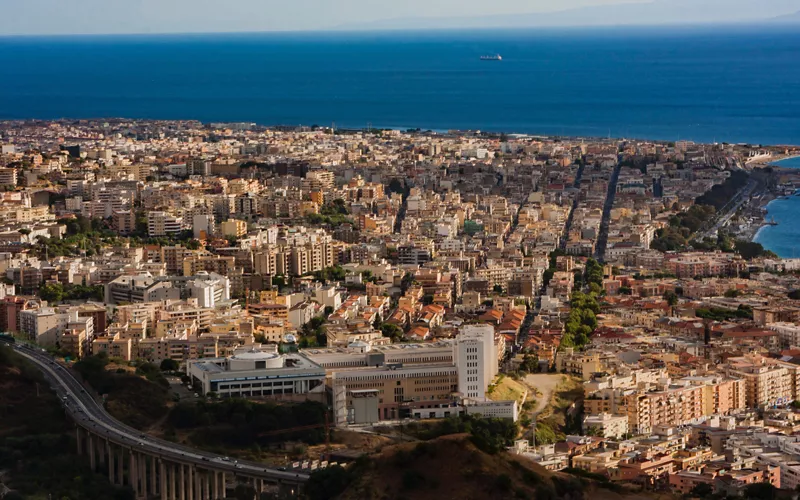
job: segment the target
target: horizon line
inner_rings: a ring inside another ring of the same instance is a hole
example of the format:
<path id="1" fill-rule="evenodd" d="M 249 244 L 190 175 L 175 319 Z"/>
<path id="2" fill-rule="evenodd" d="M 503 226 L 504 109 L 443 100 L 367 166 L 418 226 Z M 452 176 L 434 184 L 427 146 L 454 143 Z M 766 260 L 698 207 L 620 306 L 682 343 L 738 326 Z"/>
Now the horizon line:
<path id="1" fill-rule="evenodd" d="M 127 37 L 157 37 L 236 35 L 334 35 L 411 33 L 462 32 L 524 31 L 545 30 L 555 31 L 580 29 L 585 30 L 604 30 L 624 28 L 634 29 L 641 28 L 675 28 L 684 29 L 733 27 L 746 28 L 789 28 L 800 29 L 800 23 L 777 21 L 773 19 L 761 19 L 754 21 L 724 21 L 711 23 L 707 22 L 603 24 L 598 25 L 586 24 L 542 26 L 537 25 L 505 27 L 499 26 L 486 27 L 476 26 L 453 27 L 359 28 L 348 27 L 338 28 L 253 31 L 249 30 L 237 31 L 189 31 L 90 33 L 0 33 L 0 39 L 19 38 Z"/>

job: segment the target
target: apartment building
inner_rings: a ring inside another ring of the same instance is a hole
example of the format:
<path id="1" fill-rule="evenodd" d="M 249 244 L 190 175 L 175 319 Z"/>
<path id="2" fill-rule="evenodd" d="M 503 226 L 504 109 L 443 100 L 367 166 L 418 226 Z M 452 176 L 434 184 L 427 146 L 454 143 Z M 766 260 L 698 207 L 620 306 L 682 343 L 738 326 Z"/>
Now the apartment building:
<path id="1" fill-rule="evenodd" d="M 180 291 L 172 286 L 168 281 L 160 281 L 150 276 L 144 275 L 137 276 L 121 276 L 106 284 L 105 287 L 105 302 L 108 304 L 117 304 L 160 301 L 164 300 L 180 298 Z"/>
<path id="2" fill-rule="evenodd" d="M 180 217 L 173 216 L 165 212 L 157 211 L 152 211 L 147 213 L 148 233 L 149 237 L 160 237 L 178 233 L 183 230 L 183 219 Z"/>
<path id="3" fill-rule="evenodd" d="M 726 371 L 729 375 L 743 379 L 745 383 L 745 404 L 751 408 L 762 408 L 789 403 L 796 399 L 797 377 L 797 369 L 770 359 L 755 355 L 748 355 L 741 357 L 728 359 Z"/>

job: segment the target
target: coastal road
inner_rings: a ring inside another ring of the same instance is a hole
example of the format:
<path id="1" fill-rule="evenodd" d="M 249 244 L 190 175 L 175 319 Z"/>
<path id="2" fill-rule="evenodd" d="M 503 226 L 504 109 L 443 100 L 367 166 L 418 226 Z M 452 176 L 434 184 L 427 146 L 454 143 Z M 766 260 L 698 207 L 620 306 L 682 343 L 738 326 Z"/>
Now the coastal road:
<path id="1" fill-rule="evenodd" d="M 212 468 L 217 471 L 274 482 L 301 483 L 308 480 L 308 474 L 288 472 L 273 468 L 267 468 L 262 464 L 246 461 L 237 462 L 218 455 L 149 436 L 114 419 L 106 411 L 85 389 L 69 370 L 55 362 L 53 358 L 37 348 L 13 344 L 15 350 L 40 368 L 46 379 L 64 403 L 65 409 L 77 424 L 95 434 L 122 444 L 127 444 L 143 453 L 172 460 L 178 463 L 191 464 L 207 469 Z"/>
<path id="2" fill-rule="evenodd" d="M 701 240 L 709 237 L 713 237 L 718 231 L 727 225 L 742 205 L 748 202 L 751 196 L 758 185 L 756 181 L 750 179 L 747 183 L 723 208 L 720 212 L 715 222 L 710 228 L 699 233 L 696 238 Z"/>

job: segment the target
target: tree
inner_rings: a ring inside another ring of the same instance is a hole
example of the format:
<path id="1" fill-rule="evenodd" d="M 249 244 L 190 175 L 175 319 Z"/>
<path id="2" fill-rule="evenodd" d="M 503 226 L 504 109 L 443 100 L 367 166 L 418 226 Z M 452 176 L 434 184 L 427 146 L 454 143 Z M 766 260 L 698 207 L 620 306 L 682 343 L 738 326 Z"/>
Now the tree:
<path id="1" fill-rule="evenodd" d="M 47 283 L 39 288 L 39 294 L 42 299 L 50 303 L 54 303 L 62 301 L 64 297 L 64 289 L 62 283 Z"/>
<path id="2" fill-rule="evenodd" d="M 713 494 L 713 486 L 708 483 L 699 483 L 690 491 L 690 495 L 696 497 L 705 498 Z"/>
<path id="3" fill-rule="evenodd" d="M 384 337 L 388 337 L 392 339 L 393 342 L 397 342 L 403 339 L 404 333 L 402 329 L 396 325 L 389 323 L 385 323 L 381 325 L 381 331 Z"/>
<path id="4" fill-rule="evenodd" d="M 760 483 L 755 483 L 745 486 L 742 496 L 746 499 L 751 500 L 774 500 L 777 496 L 777 488 L 770 483 L 766 482 L 762 482 Z"/>
<path id="5" fill-rule="evenodd" d="M 327 468 L 318 470 L 312 473 L 305 485 L 305 492 L 310 500 L 327 500 L 332 499 L 343 493 L 353 479 L 348 471 L 339 465 L 335 465 Z"/>
<path id="6" fill-rule="evenodd" d="M 729 298 L 734 298 L 738 297 L 740 293 L 738 290 L 734 289 L 729 289 L 724 292 L 724 297 Z"/>
<path id="7" fill-rule="evenodd" d="M 673 291 L 666 291 L 663 295 L 663 297 L 668 303 L 671 307 L 674 307 L 678 302 L 678 295 Z"/>
<path id="8" fill-rule="evenodd" d="M 160 371 L 177 371 L 179 368 L 179 364 L 176 360 L 170 359 L 164 359 L 160 364 Z"/>

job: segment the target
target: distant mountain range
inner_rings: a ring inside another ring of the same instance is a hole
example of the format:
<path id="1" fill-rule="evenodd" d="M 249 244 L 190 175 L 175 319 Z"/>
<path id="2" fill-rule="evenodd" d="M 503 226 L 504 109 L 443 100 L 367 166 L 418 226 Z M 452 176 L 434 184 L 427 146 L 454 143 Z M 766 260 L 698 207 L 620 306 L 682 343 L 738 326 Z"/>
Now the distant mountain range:
<path id="1" fill-rule="evenodd" d="M 337 26 L 333 29 L 350 30 L 421 29 L 560 27 L 581 26 L 681 25 L 747 23 L 800 23 L 800 12 L 796 11 L 797 0 L 653 0 L 648 2 L 626 3 L 585 7 L 552 12 L 508 14 L 473 17 L 420 17 L 388 19 Z"/>

